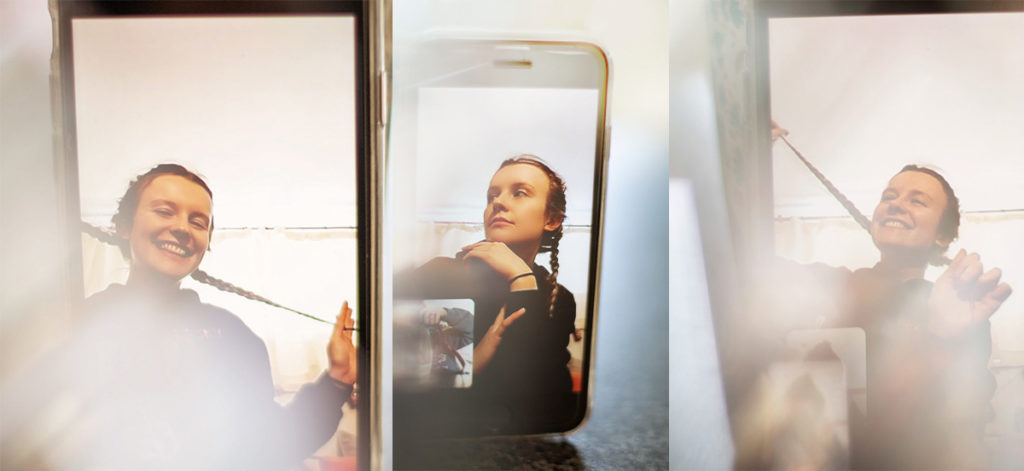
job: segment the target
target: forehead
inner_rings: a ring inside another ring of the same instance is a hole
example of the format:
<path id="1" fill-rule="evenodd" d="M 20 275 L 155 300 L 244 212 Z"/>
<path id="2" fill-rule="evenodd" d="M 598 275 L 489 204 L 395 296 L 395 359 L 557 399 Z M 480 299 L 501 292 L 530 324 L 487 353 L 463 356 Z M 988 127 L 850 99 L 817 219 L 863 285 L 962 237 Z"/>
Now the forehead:
<path id="1" fill-rule="evenodd" d="M 909 170 L 897 174 L 890 180 L 887 189 L 893 189 L 902 192 L 916 191 L 937 199 L 945 200 L 946 196 L 940 181 L 931 175 L 923 172 Z"/>
<path id="2" fill-rule="evenodd" d="M 146 202 L 156 200 L 167 200 L 195 211 L 210 213 L 212 202 L 210 195 L 198 184 L 184 177 L 177 175 L 160 175 L 153 179 L 142 191 L 140 195 L 140 206 Z"/>
<path id="3" fill-rule="evenodd" d="M 528 184 L 539 189 L 546 189 L 549 184 L 549 180 L 545 172 L 536 166 L 529 164 L 512 164 L 499 169 L 494 175 L 491 180 L 490 186 L 507 186 L 522 183 Z"/>

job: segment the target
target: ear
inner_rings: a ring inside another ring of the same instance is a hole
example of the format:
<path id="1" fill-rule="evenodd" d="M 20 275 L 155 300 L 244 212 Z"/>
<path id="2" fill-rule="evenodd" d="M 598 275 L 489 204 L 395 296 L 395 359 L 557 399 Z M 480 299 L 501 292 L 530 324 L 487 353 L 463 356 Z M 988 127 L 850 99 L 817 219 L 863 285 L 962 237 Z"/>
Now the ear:
<path id="1" fill-rule="evenodd" d="M 544 230 L 549 231 L 553 231 L 558 229 L 562 224 L 562 220 L 552 217 L 548 219 L 548 220 L 544 227 Z"/>
<path id="2" fill-rule="evenodd" d="M 115 235 L 120 238 L 127 241 L 130 237 L 130 230 L 124 229 L 125 228 L 119 226 L 115 231 Z"/>

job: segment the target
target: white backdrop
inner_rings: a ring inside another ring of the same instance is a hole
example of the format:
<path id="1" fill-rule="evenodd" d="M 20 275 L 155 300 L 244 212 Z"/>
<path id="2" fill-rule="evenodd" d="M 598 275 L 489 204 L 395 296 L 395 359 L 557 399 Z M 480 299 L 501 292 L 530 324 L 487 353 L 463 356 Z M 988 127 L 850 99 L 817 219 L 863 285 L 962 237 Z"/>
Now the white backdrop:
<path id="1" fill-rule="evenodd" d="M 951 256 L 960 248 L 979 253 L 987 267 L 1001 267 L 1005 280 L 1018 290 L 993 317 L 994 361 L 1024 364 L 1024 305 L 1024 252 L 1019 249 L 1024 233 L 1024 99 L 1024 13 L 1005 13 L 772 19 L 770 23 L 771 101 L 772 117 L 791 132 L 789 140 L 869 217 L 889 179 L 906 163 L 932 165 L 949 180 L 960 200 L 963 214 L 959 238 L 950 249 Z M 774 175 L 777 253 L 802 262 L 816 261 L 856 268 L 874 265 L 878 256 L 868 234 L 854 222 L 781 140 L 774 145 Z M 933 280 L 941 271 L 932 268 L 925 277 Z"/>

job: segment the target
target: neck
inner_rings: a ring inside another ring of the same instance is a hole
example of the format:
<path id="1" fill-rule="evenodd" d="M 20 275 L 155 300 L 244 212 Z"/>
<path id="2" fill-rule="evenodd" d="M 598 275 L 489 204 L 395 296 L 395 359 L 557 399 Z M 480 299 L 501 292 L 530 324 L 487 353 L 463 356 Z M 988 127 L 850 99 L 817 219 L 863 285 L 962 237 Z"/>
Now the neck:
<path id="1" fill-rule="evenodd" d="M 126 282 L 126 286 L 136 289 L 155 293 L 164 292 L 171 292 L 179 289 L 180 285 L 180 279 L 172 280 L 165 276 L 151 273 L 145 270 L 132 269 Z"/>
<path id="2" fill-rule="evenodd" d="M 928 262 L 920 256 L 914 255 L 906 255 L 902 256 L 891 254 L 887 254 L 883 252 L 880 261 L 875 265 L 875 269 L 891 274 L 901 280 L 919 279 L 923 279 L 925 271 Z"/>
<path id="3" fill-rule="evenodd" d="M 532 269 L 535 267 L 535 259 L 539 251 L 539 241 L 538 243 L 518 245 L 509 245 L 509 248 Z"/>

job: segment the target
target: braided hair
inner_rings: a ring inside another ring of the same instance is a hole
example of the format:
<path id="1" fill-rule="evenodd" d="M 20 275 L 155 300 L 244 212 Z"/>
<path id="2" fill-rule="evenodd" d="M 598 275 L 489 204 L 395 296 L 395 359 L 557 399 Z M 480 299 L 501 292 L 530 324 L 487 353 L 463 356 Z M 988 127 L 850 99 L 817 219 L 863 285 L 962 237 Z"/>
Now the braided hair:
<path id="1" fill-rule="evenodd" d="M 566 186 L 561 176 L 553 170 L 542 160 L 536 156 L 528 154 L 522 154 L 502 162 L 499 169 L 516 164 L 528 164 L 540 169 L 545 173 L 549 181 L 548 195 L 545 214 L 548 218 L 563 222 L 566 216 Z M 557 280 L 559 269 L 559 243 L 563 235 L 563 224 L 559 224 L 555 230 L 545 230 L 542 235 L 538 253 L 550 252 L 550 260 L 551 272 L 547 279 L 552 287 L 549 299 L 549 317 L 553 317 L 556 296 L 559 290 Z"/>
<path id="2" fill-rule="evenodd" d="M 221 291 L 237 295 L 247 299 L 259 302 L 295 313 L 302 316 L 324 323 L 331 324 L 333 323 L 306 313 L 284 306 L 258 294 L 211 275 L 204 271 L 198 269 L 191 272 L 190 277 L 198 282 L 211 286 Z M 127 244 L 125 240 L 112 233 L 83 221 L 81 225 L 81 231 L 101 242 L 116 246 L 124 251 Z"/>

